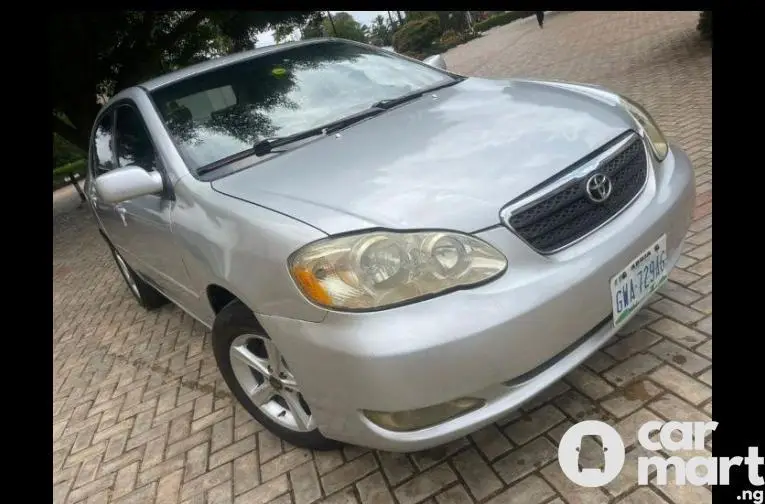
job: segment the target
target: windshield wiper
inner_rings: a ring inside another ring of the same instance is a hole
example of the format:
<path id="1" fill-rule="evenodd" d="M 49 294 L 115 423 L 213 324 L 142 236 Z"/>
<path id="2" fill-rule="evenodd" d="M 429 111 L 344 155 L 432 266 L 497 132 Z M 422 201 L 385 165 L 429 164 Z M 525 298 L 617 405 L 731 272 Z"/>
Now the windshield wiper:
<path id="1" fill-rule="evenodd" d="M 428 93 L 463 82 L 466 78 L 456 75 L 452 80 L 429 88 L 423 89 L 394 98 L 381 100 L 375 103 L 368 108 L 356 113 L 326 124 L 290 135 L 263 139 L 257 142 L 250 148 L 201 167 L 196 171 L 197 175 L 203 175 L 226 165 L 253 155 L 262 156 L 271 153 L 274 148 L 303 140 L 319 135 L 327 135 L 347 127 L 355 123 L 383 112 L 396 106 L 416 99 Z"/>
<path id="2" fill-rule="evenodd" d="M 384 109 L 373 107 L 345 117 L 336 121 L 329 123 L 294 134 L 287 136 L 263 139 L 254 145 L 253 150 L 257 156 L 261 156 L 270 153 L 272 149 L 315 136 L 320 135 L 328 135 L 374 115 L 384 112 Z"/>
<path id="3" fill-rule="evenodd" d="M 306 139 L 319 135 L 328 135 L 369 117 L 376 115 L 385 111 L 385 109 L 379 108 L 369 108 L 335 121 L 294 134 L 281 137 L 266 138 L 255 143 L 253 147 L 229 156 L 223 158 L 217 161 L 199 168 L 196 173 L 202 175 L 215 170 L 223 166 L 237 161 L 253 155 L 262 156 L 271 152 L 275 148 Z"/>
<path id="4" fill-rule="evenodd" d="M 447 87 L 454 85 L 465 79 L 463 78 L 456 78 L 455 76 L 454 80 L 424 89 L 419 90 L 394 98 L 381 100 L 373 104 L 370 108 L 378 108 L 386 110 L 410 101 L 412 101 L 421 97 L 425 94 Z"/>
<path id="5" fill-rule="evenodd" d="M 389 109 L 401 104 L 417 99 L 424 95 L 426 91 L 421 90 L 416 92 L 406 94 L 396 98 L 388 99 L 384 99 L 374 103 L 371 108 Z"/>

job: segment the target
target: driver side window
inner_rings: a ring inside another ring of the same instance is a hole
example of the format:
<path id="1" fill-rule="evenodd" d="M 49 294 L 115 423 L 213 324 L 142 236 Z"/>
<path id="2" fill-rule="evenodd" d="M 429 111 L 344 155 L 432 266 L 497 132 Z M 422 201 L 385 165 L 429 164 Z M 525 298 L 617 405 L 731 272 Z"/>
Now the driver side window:
<path id="1" fill-rule="evenodd" d="M 91 148 L 94 172 L 94 176 L 101 175 L 113 169 L 114 165 L 113 138 L 113 114 L 111 111 L 104 114 L 100 120 L 94 134 L 93 141 Z"/>
<path id="2" fill-rule="evenodd" d="M 115 126 L 115 147 L 118 166 L 122 167 L 130 165 L 140 167 L 149 172 L 157 170 L 157 156 L 142 119 L 138 112 L 132 106 L 124 105 L 117 108 Z"/>

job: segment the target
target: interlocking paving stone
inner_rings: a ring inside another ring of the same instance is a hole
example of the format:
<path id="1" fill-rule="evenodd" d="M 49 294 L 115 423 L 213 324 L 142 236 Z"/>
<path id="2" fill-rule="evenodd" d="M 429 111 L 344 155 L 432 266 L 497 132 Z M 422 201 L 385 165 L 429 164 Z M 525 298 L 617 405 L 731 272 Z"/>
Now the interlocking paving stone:
<path id="1" fill-rule="evenodd" d="M 670 393 L 666 393 L 648 405 L 651 410 L 669 420 L 696 422 L 708 422 L 712 420 L 709 417 L 690 404 Z"/>
<path id="2" fill-rule="evenodd" d="M 652 373 L 650 377 L 662 386 L 684 398 L 689 402 L 695 405 L 699 405 L 712 396 L 712 392 L 711 388 L 700 382 L 701 378 L 695 379 L 690 376 L 667 365 L 663 366 Z M 711 383 L 711 370 L 709 373 L 709 380 Z"/>
<path id="3" fill-rule="evenodd" d="M 504 432 L 512 442 L 518 445 L 524 444 L 535 437 L 541 435 L 550 428 L 563 421 L 565 417 L 563 413 L 553 405 L 547 405 L 529 414 L 526 414 L 506 427 Z"/>
<path id="4" fill-rule="evenodd" d="M 661 335 L 669 338 L 675 342 L 687 348 L 691 348 L 707 340 L 707 336 L 693 329 L 667 318 L 663 318 L 652 324 L 649 328 Z"/>
<path id="5" fill-rule="evenodd" d="M 543 502 L 556 494 L 550 485 L 537 475 L 530 475 L 495 497 L 488 501 L 491 504 L 510 504 L 514 503 L 521 504 L 535 504 Z"/>
<path id="6" fill-rule="evenodd" d="M 501 481 L 487 464 L 473 448 L 457 455 L 452 459 L 452 463 L 472 494 L 476 499 L 481 500 L 498 490 L 503 486 Z"/>
<path id="7" fill-rule="evenodd" d="M 457 480 L 455 473 L 446 463 L 442 463 L 419 474 L 409 481 L 401 485 L 395 490 L 395 494 L 400 504 L 413 504 L 419 502 L 436 493 L 451 483 Z"/>
<path id="8" fill-rule="evenodd" d="M 643 486 L 638 488 L 623 499 L 618 502 L 621 504 L 665 504 L 668 502 L 661 497 L 651 488 Z M 711 502 L 711 498 L 710 498 L 705 502 Z"/>
<path id="9" fill-rule="evenodd" d="M 511 483 L 533 472 L 543 465 L 556 457 L 557 449 L 550 441 L 543 437 L 535 440 L 511 452 L 497 461 L 493 466 L 495 470 L 506 483 Z"/>
<path id="10" fill-rule="evenodd" d="M 512 449 L 513 445 L 501 432 L 494 423 L 472 434 L 471 437 L 485 457 L 490 460 L 494 460 L 501 455 Z"/>
<path id="11" fill-rule="evenodd" d="M 321 488 L 314 464 L 310 460 L 290 471 L 290 479 L 294 495 L 295 504 L 310 504 L 321 497 Z M 376 480 L 372 483 L 379 487 Z"/>
<path id="12" fill-rule="evenodd" d="M 696 33 L 697 12 L 583 12 L 551 13 L 540 31 L 533 19 L 500 27 L 444 55 L 450 68 L 463 74 L 484 77 L 548 78 L 601 84 L 645 104 L 670 140 L 686 150 L 697 173 L 697 206 L 680 262 L 657 297 L 628 323 L 607 347 L 596 353 L 581 367 L 512 414 L 470 436 L 434 450 L 411 454 L 378 453 L 352 447 L 330 452 L 312 452 L 291 447 L 266 431 L 233 401 L 214 363 L 209 332 L 173 305 L 148 314 L 132 300 L 87 210 L 76 208 L 80 200 L 70 186 L 54 193 L 53 226 L 53 402 L 52 407 L 53 503 L 160 503 L 355 504 L 469 504 L 476 501 L 533 503 L 618 502 L 638 504 L 712 502 L 708 488 L 665 486 L 636 487 L 630 456 L 643 449 L 636 445 L 637 427 L 648 419 L 708 420 L 711 414 L 712 306 L 712 275 L 711 50 Z M 556 460 L 558 441 L 570 424 L 585 419 L 602 419 L 615 426 L 631 449 L 624 472 L 604 489 L 580 489 L 564 477 Z"/>
<path id="13" fill-rule="evenodd" d="M 647 379 L 635 381 L 626 386 L 616 390 L 615 393 L 604 399 L 600 402 L 600 406 L 609 413 L 617 418 L 622 418 L 632 413 L 640 408 L 653 398 L 660 394 L 663 390 Z"/>
<path id="14" fill-rule="evenodd" d="M 389 488 L 384 478 L 381 473 L 377 472 L 368 476 L 356 484 L 359 494 L 360 499 L 363 504 L 395 504 Z"/>

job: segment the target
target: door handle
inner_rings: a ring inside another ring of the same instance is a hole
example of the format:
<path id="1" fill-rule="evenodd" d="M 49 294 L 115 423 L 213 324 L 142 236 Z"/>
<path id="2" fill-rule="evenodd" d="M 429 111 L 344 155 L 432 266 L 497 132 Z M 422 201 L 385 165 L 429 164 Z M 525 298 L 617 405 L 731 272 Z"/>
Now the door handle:
<path id="1" fill-rule="evenodd" d="M 118 205 L 114 207 L 120 218 L 123 224 L 123 226 L 127 227 L 127 222 L 126 217 L 125 217 L 127 212 L 125 208 L 121 206 Z"/>

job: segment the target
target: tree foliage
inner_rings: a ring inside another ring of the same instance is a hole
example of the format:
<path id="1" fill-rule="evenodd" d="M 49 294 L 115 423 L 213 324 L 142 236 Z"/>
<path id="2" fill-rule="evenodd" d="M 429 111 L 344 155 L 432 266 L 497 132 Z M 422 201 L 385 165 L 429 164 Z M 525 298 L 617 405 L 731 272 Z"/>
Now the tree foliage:
<path id="1" fill-rule="evenodd" d="M 406 11 L 406 22 L 417 21 L 434 16 L 438 16 L 440 28 L 443 32 L 448 31 L 454 31 L 458 33 L 467 32 L 469 28 L 467 20 L 466 11 Z"/>
<path id="2" fill-rule="evenodd" d="M 406 19 L 407 22 L 412 21 L 416 21 L 421 20 L 428 17 L 437 15 L 437 11 L 405 11 Z"/>
<path id="3" fill-rule="evenodd" d="M 289 22 L 304 22 L 314 11 L 154 11 L 101 10 L 87 12 L 61 11 L 51 20 L 51 55 L 54 131 L 73 145 L 85 150 L 92 123 L 100 107 L 98 96 L 109 96 L 120 90 L 171 70 L 178 69 L 211 57 L 253 48 L 259 31 Z"/>
<path id="4" fill-rule="evenodd" d="M 382 15 L 378 15 L 373 21 L 369 29 L 369 43 L 378 46 L 392 46 L 393 34 L 395 30 L 390 24 Z"/>
<path id="5" fill-rule="evenodd" d="M 322 22 L 325 32 L 331 36 L 361 42 L 366 42 L 368 29 L 366 25 L 362 25 L 346 12 L 339 12 L 332 15 L 332 20 L 327 16 Z"/>
<path id="6" fill-rule="evenodd" d="M 417 54 L 427 50 L 432 44 L 438 40 L 442 32 L 438 16 L 429 16 L 424 18 L 406 22 L 395 34 L 393 38 L 393 46 L 396 52 L 404 54 Z"/>
<path id="7" fill-rule="evenodd" d="M 287 21 L 276 26 L 274 39 L 278 43 L 284 41 L 296 31 L 300 33 L 300 38 L 304 40 L 313 38 L 328 37 L 337 37 L 362 42 L 367 42 L 370 34 L 370 28 L 359 23 L 348 12 L 340 12 L 330 15 L 317 11 L 302 22 L 296 21 Z"/>
<path id="8" fill-rule="evenodd" d="M 307 39 L 325 37 L 329 32 L 325 31 L 324 22 L 323 24 L 324 18 L 320 12 L 310 18 L 307 22 L 301 29 L 301 39 Z"/>

